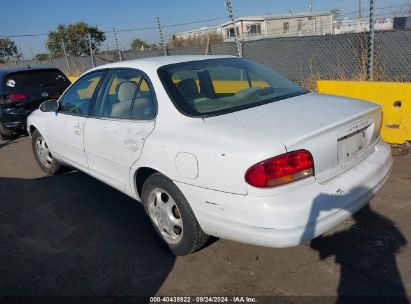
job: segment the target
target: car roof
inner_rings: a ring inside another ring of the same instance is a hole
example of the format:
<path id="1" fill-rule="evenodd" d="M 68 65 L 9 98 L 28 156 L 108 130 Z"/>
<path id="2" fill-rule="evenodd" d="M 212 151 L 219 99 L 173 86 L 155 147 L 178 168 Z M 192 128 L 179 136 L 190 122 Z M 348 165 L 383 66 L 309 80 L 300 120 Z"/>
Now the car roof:
<path id="1" fill-rule="evenodd" d="M 56 68 L 46 67 L 34 66 L 36 67 L 26 66 L 24 67 L 14 67 L 4 68 L 0 69 L 0 74 L 2 74 L 6 75 L 11 73 L 20 72 L 30 71 L 45 70 L 55 70 L 60 71 L 60 70 Z"/>
<path id="2" fill-rule="evenodd" d="M 162 66 L 178 63 L 193 61 L 212 59 L 231 58 L 236 58 L 235 56 L 221 55 L 175 55 L 171 56 L 150 57 L 131 60 L 119 62 L 112 63 L 96 67 L 92 70 L 97 70 L 107 68 L 122 68 L 126 67 L 131 68 L 142 68 L 143 66 L 147 68 L 151 67 L 156 69 Z"/>

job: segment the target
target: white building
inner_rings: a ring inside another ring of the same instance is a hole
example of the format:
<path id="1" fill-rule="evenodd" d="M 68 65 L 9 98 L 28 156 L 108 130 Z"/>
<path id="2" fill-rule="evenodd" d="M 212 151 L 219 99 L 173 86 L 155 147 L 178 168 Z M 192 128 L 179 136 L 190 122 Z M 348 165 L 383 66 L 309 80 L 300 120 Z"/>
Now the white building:
<path id="1" fill-rule="evenodd" d="M 178 39 L 194 39 L 208 36 L 209 35 L 221 35 L 222 30 L 220 26 L 216 26 L 214 27 L 202 27 L 202 28 L 184 32 L 177 33 L 173 36 Z"/>
<path id="2" fill-rule="evenodd" d="M 304 13 L 274 14 L 250 17 L 241 17 L 235 20 L 235 24 L 237 28 L 238 37 L 245 40 L 258 39 L 269 37 L 309 36 L 314 35 L 319 35 L 332 34 L 332 26 L 333 18 L 331 13 Z M 224 39 L 227 40 L 233 39 L 235 34 L 233 23 L 227 22 L 221 26 Z"/>
<path id="3" fill-rule="evenodd" d="M 352 19 L 344 18 L 346 19 L 335 21 L 334 24 L 334 34 L 355 33 L 368 32 L 370 25 L 369 18 L 362 18 Z M 382 31 L 393 30 L 394 18 L 389 17 L 387 18 L 379 18 L 375 20 L 374 29 L 376 31 Z"/>
<path id="4" fill-rule="evenodd" d="M 235 26 L 230 21 L 219 26 L 211 27 L 207 27 L 175 34 L 175 38 L 191 39 L 210 35 L 211 33 L 221 35 L 225 41 L 233 40 L 235 36 L 235 27 L 237 28 L 238 39 L 247 40 L 260 39 L 268 37 L 308 36 L 313 35 L 318 35 L 333 34 L 332 26 L 333 22 L 333 18 L 331 13 L 318 13 L 310 12 L 308 13 L 270 14 L 259 16 L 238 17 L 235 21 Z"/>
<path id="5" fill-rule="evenodd" d="M 382 31 L 393 30 L 394 20 L 394 18 L 390 17 L 386 18 L 380 18 L 376 19 L 374 26 L 374 29 L 377 31 Z"/>

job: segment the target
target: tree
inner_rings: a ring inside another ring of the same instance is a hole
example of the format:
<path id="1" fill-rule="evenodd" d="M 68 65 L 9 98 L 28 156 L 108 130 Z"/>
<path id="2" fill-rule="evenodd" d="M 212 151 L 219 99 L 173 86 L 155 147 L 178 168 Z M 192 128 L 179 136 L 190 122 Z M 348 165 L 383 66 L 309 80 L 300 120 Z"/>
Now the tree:
<path id="1" fill-rule="evenodd" d="M 48 61 L 49 59 L 49 58 L 48 54 L 40 53 L 42 54 L 38 54 L 34 57 L 35 61 Z"/>
<path id="2" fill-rule="evenodd" d="M 341 12 L 339 8 L 333 8 L 335 9 L 331 9 L 331 11 L 330 11 L 333 16 L 333 18 L 335 18 L 339 16 Z"/>
<path id="3" fill-rule="evenodd" d="M 138 38 L 134 40 L 133 41 L 131 44 L 131 48 L 134 50 L 139 50 L 143 47 L 145 49 L 151 48 L 150 47 L 150 45 L 146 42 Z"/>
<path id="4" fill-rule="evenodd" d="M 49 32 L 46 46 L 50 53 L 54 55 L 64 55 L 62 41 L 63 39 L 65 49 L 68 55 L 75 56 L 90 55 L 90 48 L 88 35 L 90 35 L 93 52 L 98 51 L 99 47 L 106 39 L 104 33 L 97 26 L 91 26 L 84 22 L 77 22 L 79 23 L 65 25 L 60 23 L 55 30 Z"/>
<path id="5" fill-rule="evenodd" d="M 14 42 L 8 38 L 0 38 L 0 58 L 4 61 L 11 57 L 12 58 L 20 57 L 20 55 L 18 52 L 17 47 Z"/>

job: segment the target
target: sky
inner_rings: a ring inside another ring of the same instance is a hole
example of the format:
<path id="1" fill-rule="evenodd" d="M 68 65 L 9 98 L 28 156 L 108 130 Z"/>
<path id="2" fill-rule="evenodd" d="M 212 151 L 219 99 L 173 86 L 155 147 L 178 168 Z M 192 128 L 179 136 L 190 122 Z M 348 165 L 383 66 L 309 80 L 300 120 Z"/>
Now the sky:
<path id="1" fill-rule="evenodd" d="M 72 0 L 68 1 L 46 0 L 12 0 L 14 1 L 0 0 L 3 13 L 0 19 L 0 37 L 33 34 L 40 34 L 40 36 L 32 37 L 10 37 L 22 52 L 25 58 L 31 58 L 36 54 L 46 52 L 45 43 L 49 31 L 55 29 L 59 23 L 67 24 L 82 21 L 95 25 L 104 31 L 131 29 L 154 28 L 150 29 L 119 32 L 118 37 L 120 49 L 129 49 L 132 40 L 136 38 L 142 39 L 150 43 L 158 43 L 160 39 L 157 28 L 156 17 L 160 18 L 166 41 L 173 33 L 185 31 L 202 27 L 218 25 L 227 21 L 227 13 L 223 0 L 203 0 L 199 1 L 181 0 L 168 1 L 164 0 L 118 0 L 114 1 L 98 0 Z M 285 1 L 273 0 L 231 0 L 235 17 L 241 16 L 260 15 L 270 13 L 309 12 L 311 0 L 289 0 Z M 368 14 L 369 6 L 369 0 L 313 0 L 313 12 L 327 12 L 334 8 L 339 8 L 343 17 L 355 17 L 358 13 L 359 1 L 362 2 L 363 14 Z M 378 15 L 385 15 L 395 11 L 407 10 L 406 5 L 411 5 L 411 0 L 375 0 Z M 102 49 L 115 49 L 115 41 L 113 33 L 107 33 Z M 209 20 L 193 24 L 179 25 L 175 24 L 195 22 L 202 20 Z"/>

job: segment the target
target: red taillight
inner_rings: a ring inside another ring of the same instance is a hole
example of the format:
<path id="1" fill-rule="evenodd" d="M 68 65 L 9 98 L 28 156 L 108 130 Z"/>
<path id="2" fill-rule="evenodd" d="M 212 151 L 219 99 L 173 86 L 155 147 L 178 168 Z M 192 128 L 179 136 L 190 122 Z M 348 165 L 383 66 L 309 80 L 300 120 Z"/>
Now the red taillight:
<path id="1" fill-rule="evenodd" d="M 297 150 L 280 155 L 263 161 L 254 165 L 248 169 L 245 175 L 246 182 L 253 186 L 262 188 L 263 187 L 274 187 L 290 183 L 314 175 L 314 162 L 311 153 L 305 150 Z"/>
<path id="2" fill-rule="evenodd" d="M 19 93 L 13 93 L 9 94 L 9 95 L 8 99 L 13 102 L 16 102 L 26 99 L 26 95 Z"/>

